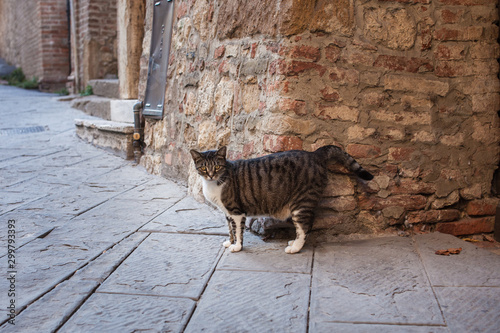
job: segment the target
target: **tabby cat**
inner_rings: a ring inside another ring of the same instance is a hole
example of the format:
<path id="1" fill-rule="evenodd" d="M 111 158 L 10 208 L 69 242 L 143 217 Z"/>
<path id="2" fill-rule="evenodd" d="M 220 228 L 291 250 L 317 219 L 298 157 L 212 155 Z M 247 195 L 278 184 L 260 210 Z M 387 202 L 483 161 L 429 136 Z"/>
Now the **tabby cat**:
<path id="1" fill-rule="evenodd" d="M 363 180 L 372 180 L 373 176 L 359 165 L 351 156 L 336 146 L 330 145 L 319 148 L 313 152 L 300 151 L 296 150 L 276 153 L 254 159 L 230 161 L 226 159 L 226 146 L 216 150 L 200 152 L 194 150 L 190 151 L 198 173 L 202 176 L 203 186 L 203 193 L 206 199 L 217 206 L 225 213 L 229 229 L 229 240 L 222 244 L 232 252 L 241 251 L 243 242 L 243 233 L 246 217 L 269 216 L 281 220 L 291 218 L 296 230 L 296 239 L 289 242 L 285 250 L 286 253 L 298 253 L 304 245 L 307 234 L 311 228 L 316 208 L 327 183 L 328 163 L 334 161 L 338 161 Z"/>

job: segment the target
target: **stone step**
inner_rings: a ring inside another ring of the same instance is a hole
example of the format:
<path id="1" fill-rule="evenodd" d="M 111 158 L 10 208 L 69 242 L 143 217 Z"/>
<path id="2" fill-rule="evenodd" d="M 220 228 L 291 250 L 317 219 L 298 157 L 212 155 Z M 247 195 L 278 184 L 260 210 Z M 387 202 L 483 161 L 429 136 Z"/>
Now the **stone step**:
<path id="1" fill-rule="evenodd" d="M 94 80 L 90 80 L 88 83 L 92 88 L 94 95 L 111 98 L 118 99 L 120 98 L 119 89 L 119 79 L 96 79 Z"/>
<path id="2" fill-rule="evenodd" d="M 97 117 L 108 120 L 119 122 L 132 123 L 134 122 L 133 107 L 137 100 L 128 100 L 114 99 L 92 95 L 90 96 L 79 97 L 71 100 L 71 107 L 82 111 L 91 116 Z"/>
<path id="3" fill-rule="evenodd" d="M 103 97 L 93 95 L 89 96 L 80 97 L 76 98 L 71 101 L 71 107 L 82 111 L 91 116 L 98 117 L 107 120 L 111 120 L 110 98 Z"/>
<path id="4" fill-rule="evenodd" d="M 133 124 L 100 119 L 96 118 L 90 119 L 75 119 L 76 133 L 78 137 L 96 146 L 110 151 L 117 155 L 127 159 L 134 159 L 133 142 L 133 136 L 134 128 Z"/>

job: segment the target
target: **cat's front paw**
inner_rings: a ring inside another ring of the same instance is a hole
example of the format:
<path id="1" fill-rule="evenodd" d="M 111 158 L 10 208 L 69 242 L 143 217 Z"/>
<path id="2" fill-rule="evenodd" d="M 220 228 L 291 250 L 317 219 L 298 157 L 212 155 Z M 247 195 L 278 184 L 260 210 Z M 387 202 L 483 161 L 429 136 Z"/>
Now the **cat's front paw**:
<path id="1" fill-rule="evenodd" d="M 291 254 L 296 253 L 300 251 L 300 249 L 297 249 L 292 246 L 288 246 L 285 248 L 285 252 L 289 254 Z"/>
<path id="2" fill-rule="evenodd" d="M 238 244 L 233 244 L 235 245 L 230 245 L 229 248 L 230 251 L 233 252 L 238 252 L 242 249 L 242 245 Z"/>
<path id="3" fill-rule="evenodd" d="M 228 240 L 223 242 L 223 246 L 227 248 L 231 246 L 232 245 L 231 241 Z"/>

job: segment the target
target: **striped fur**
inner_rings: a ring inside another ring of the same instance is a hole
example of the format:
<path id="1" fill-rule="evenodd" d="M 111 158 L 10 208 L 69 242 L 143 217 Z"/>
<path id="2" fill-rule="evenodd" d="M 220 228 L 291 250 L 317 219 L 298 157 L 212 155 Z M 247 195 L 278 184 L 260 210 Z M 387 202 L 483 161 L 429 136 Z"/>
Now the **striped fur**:
<path id="1" fill-rule="evenodd" d="M 232 161 L 226 160 L 226 147 L 204 152 L 190 151 L 196 167 L 203 180 L 203 192 L 207 200 L 218 206 L 227 215 L 230 239 L 223 244 L 233 252 L 241 251 L 243 240 L 243 230 L 246 216 L 268 216 L 283 220 L 291 218 L 296 228 L 296 239 L 289 242 L 289 246 L 284 250 L 288 253 L 294 253 L 299 252 L 304 244 L 306 236 L 311 229 L 314 218 L 314 213 L 327 183 L 328 163 L 332 161 L 338 161 L 359 177 L 366 180 L 370 180 L 374 177 L 365 170 L 348 154 L 336 146 L 324 146 L 314 152 L 298 151 L 290 151 L 277 153 L 253 159 Z"/>

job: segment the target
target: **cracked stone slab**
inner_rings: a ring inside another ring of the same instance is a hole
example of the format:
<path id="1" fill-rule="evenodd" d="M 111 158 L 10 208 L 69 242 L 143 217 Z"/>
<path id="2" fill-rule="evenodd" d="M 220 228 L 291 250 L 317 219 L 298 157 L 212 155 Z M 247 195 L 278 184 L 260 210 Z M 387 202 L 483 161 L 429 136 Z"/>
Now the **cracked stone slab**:
<path id="1" fill-rule="evenodd" d="M 56 226 L 56 220 L 33 212 L 22 211 L 22 212 L 15 211 L 6 214 L 1 217 L 6 222 L 10 220 L 14 220 L 15 224 L 16 248 L 19 248 L 25 244 L 50 231 Z M 5 232 L 0 234 L 0 244 L 7 244 L 8 234 L 9 233 Z M 0 247 L 0 257 L 4 256 L 7 252 L 7 246 Z"/>
<path id="2" fill-rule="evenodd" d="M 16 289 L 20 292 L 16 295 L 18 305 L 17 309 L 20 310 L 44 294 L 79 269 L 95 258 L 112 245 L 112 243 L 106 242 L 60 240 L 44 238 L 32 241 L 16 251 Z M 0 291 L 3 295 L 7 294 L 9 281 L 6 279 L 0 279 Z M 7 260 L 2 260 L 1 266 L 3 273 L 7 271 Z M 4 308 L 4 304 L 0 307 Z"/>
<path id="3" fill-rule="evenodd" d="M 26 333 L 31 332 L 35 333 L 40 332 L 54 332 L 79 308 L 90 295 L 112 272 L 148 235 L 144 233 L 136 233 L 103 253 L 97 258 L 81 269 L 76 272 L 70 279 L 63 282 L 23 311 L 16 318 L 16 326 L 5 324 L 0 328 L 2 332 L 22 332 Z"/>
<path id="4" fill-rule="evenodd" d="M 177 198 L 179 199 L 187 195 L 187 189 L 171 181 L 164 179 L 154 178 L 156 179 L 152 180 L 145 184 L 138 186 L 132 190 L 127 192 L 120 196 L 123 199 L 128 199 L 149 201 L 155 199 L 168 199 Z"/>
<path id="5" fill-rule="evenodd" d="M 82 306 L 58 332 L 140 332 L 144 331 L 151 332 L 181 332 L 185 326 L 188 319 L 194 308 L 195 304 L 193 300 L 182 298 L 172 298 L 153 296 L 97 293 L 90 297 L 86 303 Z"/>
<path id="6" fill-rule="evenodd" d="M 228 233 L 228 229 L 225 217 L 221 212 L 211 209 L 207 205 L 200 203 L 190 196 L 187 196 L 143 227 L 140 231 L 155 232 L 169 232 L 198 233 L 224 235 Z"/>
<path id="7" fill-rule="evenodd" d="M 438 233 L 419 235 L 414 237 L 425 267 L 429 276 L 431 283 L 435 286 L 487 286 L 500 287 L 500 256 L 492 253 L 484 249 L 479 248 L 472 244 L 450 235 Z M 442 256 L 434 254 L 436 250 L 451 248 L 460 248 L 461 246 L 462 250 L 459 255 L 447 256 Z"/>
<path id="8" fill-rule="evenodd" d="M 306 332 L 310 276 L 305 274 L 266 272 L 216 271 L 201 299 L 185 331 L 188 332 Z"/>
<path id="9" fill-rule="evenodd" d="M 115 243 L 127 236 L 141 227 L 166 208 L 165 203 L 169 207 L 175 203 L 174 199 L 167 203 L 163 202 L 160 204 L 153 201 L 118 200 L 114 199 L 106 202 L 80 215 L 68 222 L 56 228 L 48 237 L 54 237 L 67 240 L 78 239 L 82 240 L 91 239 L 94 241 L 107 241 Z"/>
<path id="10" fill-rule="evenodd" d="M 345 322 L 426 325 L 444 325 L 442 315 L 426 276 L 424 269 L 410 240 L 399 237 L 382 238 L 338 243 L 324 244 L 316 248 L 314 260 L 310 324 L 314 327 L 321 322 Z"/>
<path id="11" fill-rule="evenodd" d="M 435 289 L 447 323 L 451 332 L 470 332 L 495 333 L 499 331 L 500 319 L 500 288 L 476 287 L 436 287 Z"/>
<path id="12" fill-rule="evenodd" d="M 319 323 L 313 323 L 308 331 L 311 333 L 335 332 L 350 333 L 402 333 L 400 332 L 409 333 L 450 333 L 450 330 L 444 326 L 424 326 L 402 325 L 371 324 L 355 323 L 343 323 L 321 322 Z"/>
<path id="13" fill-rule="evenodd" d="M 197 300 L 201 294 L 217 263 L 223 250 L 222 244 L 223 238 L 216 236 L 185 234 L 169 234 L 157 233 L 149 236 L 118 268 L 104 283 L 97 291 L 102 292 L 107 292 L 131 294 L 188 297 Z"/>
<path id="14" fill-rule="evenodd" d="M 261 238 L 246 231 L 244 235 L 243 251 L 232 253 L 228 251 L 224 254 L 220 264 L 218 265 L 218 269 L 254 271 L 260 271 L 283 272 L 310 274 L 313 254 L 312 247 L 306 243 L 301 252 L 291 255 L 284 252 L 287 245 L 287 241 L 272 241 L 264 242 Z"/>

